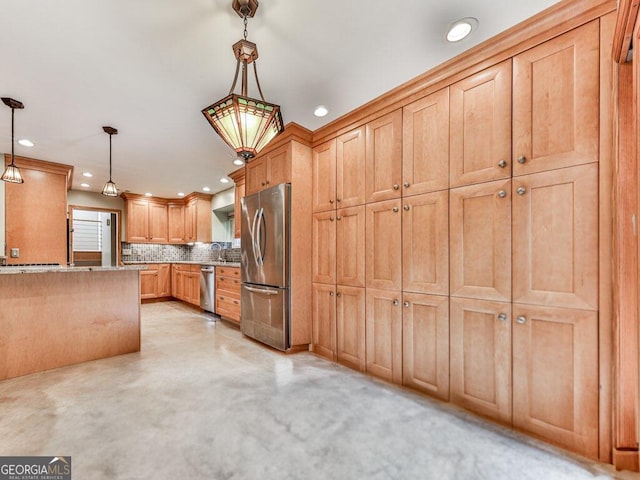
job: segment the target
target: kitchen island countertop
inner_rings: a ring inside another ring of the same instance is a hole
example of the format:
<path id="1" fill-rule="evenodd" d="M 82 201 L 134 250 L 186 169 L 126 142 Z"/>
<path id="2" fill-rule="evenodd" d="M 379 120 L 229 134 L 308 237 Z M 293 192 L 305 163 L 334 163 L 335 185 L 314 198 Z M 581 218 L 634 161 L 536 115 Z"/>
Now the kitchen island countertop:
<path id="1" fill-rule="evenodd" d="M 242 264 L 239 262 L 233 262 L 229 261 L 225 262 L 207 261 L 185 261 L 179 260 L 181 261 L 123 261 L 124 266 L 130 266 L 144 264 L 184 264 L 197 265 L 210 266 L 231 267 L 235 267 L 239 268 Z"/>
<path id="2" fill-rule="evenodd" d="M 116 266 L 85 266 L 81 267 L 53 266 L 41 265 L 43 266 L 11 266 L 11 265 L 0 267 L 0 275 L 5 274 L 45 273 L 54 273 L 99 272 L 108 271 L 131 270 L 143 270 L 147 268 L 143 265 L 132 265 Z"/>

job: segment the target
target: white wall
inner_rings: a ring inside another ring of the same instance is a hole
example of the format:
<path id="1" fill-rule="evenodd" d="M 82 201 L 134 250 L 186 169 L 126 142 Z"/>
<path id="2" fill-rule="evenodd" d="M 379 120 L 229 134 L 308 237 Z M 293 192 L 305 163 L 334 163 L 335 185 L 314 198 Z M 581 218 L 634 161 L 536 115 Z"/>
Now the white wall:
<path id="1" fill-rule="evenodd" d="M 5 221 L 5 182 L 0 181 L 0 256 L 5 256 L 6 244 Z"/>
<path id="2" fill-rule="evenodd" d="M 233 230 L 229 228 L 229 224 L 227 212 L 230 206 L 232 211 L 235 200 L 235 186 L 214 195 L 211 203 L 213 212 L 212 217 L 212 235 L 211 237 L 213 242 L 229 242 L 233 241 Z M 216 211 L 221 209 L 227 209 L 224 211 Z"/>
<path id="3" fill-rule="evenodd" d="M 120 234 L 122 241 L 125 241 L 126 228 L 125 223 L 126 223 L 125 202 L 121 197 L 108 197 L 99 193 L 75 190 L 71 190 L 67 192 L 67 204 L 75 206 L 99 208 L 115 210 L 119 210 L 121 213 L 120 226 L 121 224 L 121 230 Z"/>

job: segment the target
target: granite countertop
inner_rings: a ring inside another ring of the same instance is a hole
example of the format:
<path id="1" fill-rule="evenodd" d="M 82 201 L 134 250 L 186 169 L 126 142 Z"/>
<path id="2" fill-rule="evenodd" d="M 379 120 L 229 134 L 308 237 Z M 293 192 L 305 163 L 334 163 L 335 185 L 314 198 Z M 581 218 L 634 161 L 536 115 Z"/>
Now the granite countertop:
<path id="1" fill-rule="evenodd" d="M 99 266 L 83 267 L 51 266 L 34 266 L 30 267 L 20 266 L 6 266 L 0 267 L 0 274 L 13 274 L 36 273 L 64 273 L 87 272 L 92 272 L 135 270 L 143 270 L 147 268 L 143 265 L 126 265 L 124 266 L 107 266 L 103 267 Z"/>
<path id="2" fill-rule="evenodd" d="M 239 262 L 235 262 L 227 261 L 223 262 L 211 261 L 123 261 L 123 265 L 149 264 L 186 264 L 195 265 L 212 266 L 231 267 L 235 267 L 239 268 L 242 264 Z"/>

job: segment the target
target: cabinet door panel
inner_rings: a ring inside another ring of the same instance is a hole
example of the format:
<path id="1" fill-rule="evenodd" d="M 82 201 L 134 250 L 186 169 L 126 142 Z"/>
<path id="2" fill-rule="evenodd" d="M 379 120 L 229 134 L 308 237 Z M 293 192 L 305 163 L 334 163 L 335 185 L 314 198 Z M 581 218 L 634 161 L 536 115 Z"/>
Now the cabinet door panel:
<path id="1" fill-rule="evenodd" d="M 598 164 L 591 164 L 513 178 L 513 257 L 514 261 L 513 284 L 513 302 L 593 310 L 598 309 Z"/>
<path id="2" fill-rule="evenodd" d="M 336 284 L 336 235 L 335 212 L 331 211 L 329 212 L 317 213 L 313 215 L 313 256 L 312 260 L 313 264 L 313 282 L 332 284 Z"/>
<path id="3" fill-rule="evenodd" d="M 402 313 L 400 293 L 388 290 L 366 289 L 366 371 L 374 375 L 399 384 L 402 380 Z"/>
<path id="4" fill-rule="evenodd" d="M 131 243 L 141 243 L 148 242 L 149 238 L 149 203 L 144 200 L 127 200 L 127 219 L 126 223 L 127 229 L 126 233 L 127 241 Z"/>
<path id="5" fill-rule="evenodd" d="M 445 190 L 421 195 L 404 198 L 402 222 L 403 266 L 403 291 L 444 295 L 449 294 L 449 231 L 448 192 Z"/>
<path id="6" fill-rule="evenodd" d="M 511 181 L 496 181 L 452 189 L 450 193 L 450 242 L 451 296 L 504 301 L 511 301 Z"/>
<path id="7" fill-rule="evenodd" d="M 400 199 L 370 204 L 366 205 L 366 286 L 372 288 L 378 288 L 394 290 L 401 290 L 402 282 L 402 264 L 401 253 L 402 244 L 401 231 L 402 225 L 401 204 Z"/>
<path id="8" fill-rule="evenodd" d="M 420 194 L 448 188 L 449 182 L 449 89 L 445 88 L 403 108 L 403 164 L 402 168 L 403 182 L 402 195 L 407 196 Z"/>
<path id="9" fill-rule="evenodd" d="M 336 140 L 334 139 L 313 149 L 312 162 L 312 207 L 314 213 L 335 209 L 336 191 Z"/>
<path id="10" fill-rule="evenodd" d="M 365 204 L 365 131 L 364 126 L 337 137 L 336 190 L 337 199 L 337 205 L 343 208 Z"/>
<path id="11" fill-rule="evenodd" d="M 513 175 L 520 175 L 598 161 L 599 144 L 599 29 L 597 20 L 553 39 L 514 57 L 513 136 Z M 525 157 L 525 163 L 517 162 L 518 157 Z"/>
<path id="12" fill-rule="evenodd" d="M 402 179 L 402 110 L 398 110 L 372 121 L 366 125 L 366 175 L 365 182 L 367 202 L 374 202 L 401 197 L 400 187 Z"/>
<path id="13" fill-rule="evenodd" d="M 450 163 L 450 181 L 451 187 L 467 185 L 510 177 L 511 139 L 511 60 L 508 60 L 450 86 L 450 116 L 451 120 Z"/>
<path id="14" fill-rule="evenodd" d="M 147 265 L 147 270 L 140 270 L 140 294 L 141 299 L 152 299 L 158 297 L 158 272 L 157 268 L 151 265 Z"/>
<path id="15" fill-rule="evenodd" d="M 171 296 L 171 273 L 170 264 L 159 264 L 158 267 L 158 297 L 166 297 Z"/>
<path id="16" fill-rule="evenodd" d="M 169 204 L 167 212 L 168 218 L 168 227 L 169 243 L 185 243 L 185 209 L 184 204 Z"/>
<path id="17" fill-rule="evenodd" d="M 336 276 L 338 284 L 357 287 L 365 287 L 365 208 L 362 204 L 361 206 L 338 210 L 336 218 L 336 235 L 337 245 L 336 250 L 337 254 L 336 261 Z"/>
<path id="18" fill-rule="evenodd" d="M 450 337 L 451 401 L 468 409 L 506 423 L 511 423 L 511 304 L 506 303 L 457 298 L 451 297 L 450 302 Z M 500 320 L 501 314 L 506 315 Z"/>
<path id="19" fill-rule="evenodd" d="M 250 195 L 259 191 L 266 187 L 267 173 L 267 157 L 254 158 L 248 163 L 246 165 L 246 195 Z"/>
<path id="20" fill-rule="evenodd" d="M 366 364 L 365 349 L 365 289 L 339 285 L 337 286 L 336 303 L 337 307 L 336 316 L 337 333 L 336 337 L 337 343 L 337 361 L 340 363 L 360 371 L 365 371 Z"/>
<path id="21" fill-rule="evenodd" d="M 291 172 L 290 149 L 289 145 L 286 145 L 276 150 L 275 150 L 267 155 L 267 169 L 266 186 L 267 188 L 278 184 L 291 182 Z"/>
<path id="22" fill-rule="evenodd" d="M 336 358 L 336 308 L 335 285 L 313 284 L 312 301 L 312 343 L 310 347 L 312 352 L 334 361 Z"/>
<path id="23" fill-rule="evenodd" d="M 513 327 L 513 418 L 514 426 L 531 432 L 557 444 L 592 458 L 596 458 L 598 453 L 598 321 L 597 312 L 578 310 L 528 306 L 514 304 L 514 319 L 518 318 Z"/>
<path id="24" fill-rule="evenodd" d="M 167 205 L 151 203 L 149 205 L 149 231 L 150 241 L 154 243 L 168 243 L 168 224 Z"/>
<path id="25" fill-rule="evenodd" d="M 445 401 L 449 399 L 449 299 L 445 296 L 424 295 L 403 293 L 403 384 L 421 390 Z"/>
<path id="26" fill-rule="evenodd" d="M 188 242 L 195 242 L 196 230 L 197 230 L 196 205 L 195 201 L 189 201 L 185 206 L 184 215 L 184 219 L 185 225 L 184 230 L 185 240 Z"/>

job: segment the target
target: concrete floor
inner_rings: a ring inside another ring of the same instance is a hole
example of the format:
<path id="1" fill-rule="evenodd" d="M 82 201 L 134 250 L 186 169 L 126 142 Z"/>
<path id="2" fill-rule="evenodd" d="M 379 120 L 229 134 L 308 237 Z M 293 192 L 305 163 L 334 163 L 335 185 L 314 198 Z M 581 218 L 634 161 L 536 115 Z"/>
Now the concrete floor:
<path id="1" fill-rule="evenodd" d="M 206 479 L 215 480 L 314 479 L 331 480 L 354 479 L 536 479 L 639 478 L 635 475 L 615 473 L 609 466 L 593 464 L 419 394 L 377 380 L 306 353 L 286 356 L 242 337 L 238 329 L 223 322 L 213 322 L 198 311 L 175 301 L 142 305 L 142 352 L 49 371 L 0 382 L 0 455 L 71 455 L 74 480 L 113 479 Z"/>

